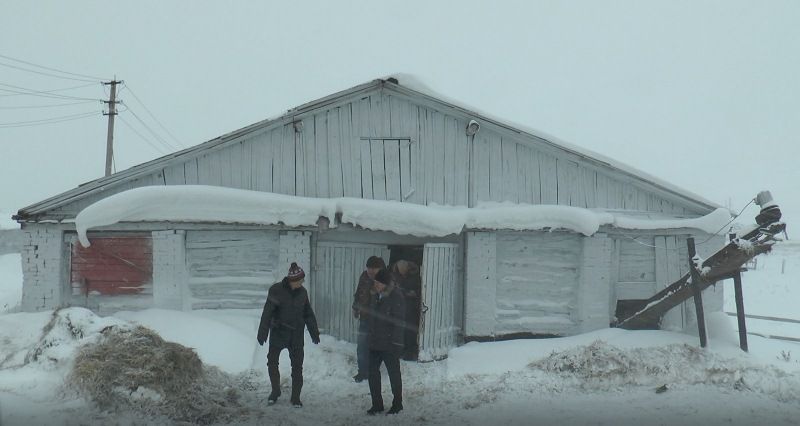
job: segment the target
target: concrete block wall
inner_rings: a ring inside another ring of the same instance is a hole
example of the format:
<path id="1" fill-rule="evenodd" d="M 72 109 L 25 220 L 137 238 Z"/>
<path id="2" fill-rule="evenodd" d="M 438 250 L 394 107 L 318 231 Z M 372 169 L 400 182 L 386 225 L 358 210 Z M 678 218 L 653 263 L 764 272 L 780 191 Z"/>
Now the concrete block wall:
<path id="1" fill-rule="evenodd" d="M 286 231 L 280 233 L 279 240 L 279 258 L 277 268 L 277 275 L 279 280 L 285 277 L 292 262 L 296 262 L 306 273 L 305 283 L 304 285 L 310 293 L 313 285 L 311 275 L 311 231 Z"/>
<path id="2" fill-rule="evenodd" d="M 153 254 L 153 296 L 155 306 L 159 308 L 181 310 L 188 310 L 192 307 L 188 296 L 185 239 L 185 230 L 168 230 L 152 232 Z"/>
<path id="3" fill-rule="evenodd" d="M 27 224 L 22 232 L 21 257 L 23 276 L 23 287 L 21 309 L 27 312 L 50 310 L 62 306 L 66 301 L 61 281 L 64 267 L 63 263 L 64 255 L 62 251 L 63 245 L 63 231 L 56 226 L 45 224 Z"/>

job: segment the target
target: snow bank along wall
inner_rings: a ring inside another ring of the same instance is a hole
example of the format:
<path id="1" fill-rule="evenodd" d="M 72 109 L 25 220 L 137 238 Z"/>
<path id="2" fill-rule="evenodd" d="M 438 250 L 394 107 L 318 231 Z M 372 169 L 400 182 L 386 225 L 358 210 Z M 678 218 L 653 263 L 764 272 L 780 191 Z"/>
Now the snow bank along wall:
<path id="1" fill-rule="evenodd" d="M 349 197 L 429 205 L 475 206 L 486 201 L 571 206 L 620 212 L 644 219 L 696 218 L 714 211 L 715 205 L 629 168 L 521 130 L 391 81 L 377 80 L 290 110 L 285 116 L 255 124 L 188 149 L 97 180 L 19 211 L 23 226 L 24 310 L 41 310 L 67 304 L 86 304 L 102 311 L 125 307 L 158 306 L 179 309 L 262 306 L 267 285 L 279 279 L 293 259 L 311 267 L 309 286 L 324 327 L 343 338 L 352 339 L 352 320 L 337 316 L 348 303 L 365 255 L 372 252 L 387 255 L 390 246 L 414 245 L 435 258 L 422 273 L 431 291 L 428 302 L 441 305 L 426 315 L 440 315 L 426 323 L 443 346 L 468 338 L 487 339 L 511 335 L 571 334 L 609 325 L 621 301 L 647 298 L 686 270 L 685 239 L 691 233 L 701 242 L 706 235 L 694 229 L 620 230 L 611 227 L 588 237 L 576 233 L 475 229 L 444 237 L 413 237 L 374 231 L 295 227 L 204 222 L 144 222 L 113 224 L 97 230 L 90 238 L 107 238 L 106 250 L 84 250 L 76 245 L 73 220 L 80 211 L 97 201 L 132 188 L 157 185 L 208 185 L 309 197 Z M 691 311 L 675 310 L 661 326 L 680 328 L 692 322 Z M 721 301 L 721 289 L 703 299 L 713 311 Z M 470 135 L 465 131 L 470 120 L 480 122 L 479 132 Z M 699 249 L 712 251 L 722 243 L 716 238 Z"/>

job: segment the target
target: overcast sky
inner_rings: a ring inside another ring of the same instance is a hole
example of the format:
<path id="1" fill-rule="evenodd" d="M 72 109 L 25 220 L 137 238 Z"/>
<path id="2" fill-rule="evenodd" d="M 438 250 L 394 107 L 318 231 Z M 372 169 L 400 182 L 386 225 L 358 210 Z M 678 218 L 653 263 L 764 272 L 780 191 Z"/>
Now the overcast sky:
<path id="1" fill-rule="evenodd" d="M 294 2 L 158 1 L 124 2 L 4 1 L 0 7 L 0 55 L 81 75 L 64 74 L 0 57 L 0 148 L 0 210 L 13 211 L 101 176 L 104 170 L 106 122 L 99 99 L 108 98 L 102 86 L 84 76 L 125 80 L 119 97 L 125 102 L 115 134 L 117 171 L 159 157 L 173 148 L 191 146 L 334 92 L 392 73 L 412 73 L 434 90 L 511 122 L 521 123 L 622 162 L 739 211 L 760 189 L 770 189 L 790 222 L 800 216 L 800 143 L 800 1 L 520 1 L 516 2 L 434 1 Z M 56 97 L 20 95 L 28 89 L 45 91 L 85 85 L 89 86 L 44 94 Z M 33 73 L 29 70 L 76 78 L 72 80 Z M 748 223 L 757 211 L 752 206 L 744 214 Z"/>

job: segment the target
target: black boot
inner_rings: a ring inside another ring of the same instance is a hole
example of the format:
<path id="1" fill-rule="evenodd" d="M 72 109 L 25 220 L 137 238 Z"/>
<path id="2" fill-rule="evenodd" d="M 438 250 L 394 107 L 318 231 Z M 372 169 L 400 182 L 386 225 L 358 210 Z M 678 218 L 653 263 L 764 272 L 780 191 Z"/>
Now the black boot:
<path id="1" fill-rule="evenodd" d="M 378 412 L 382 412 L 384 411 L 384 407 L 381 405 L 373 405 L 368 411 L 367 409 L 367 414 L 372 415 L 374 415 L 378 413 Z"/>
<path id="2" fill-rule="evenodd" d="M 269 365 L 268 368 L 268 372 L 270 380 L 272 391 L 268 398 L 268 404 L 272 405 L 276 402 L 278 398 L 281 394 L 280 387 L 280 375 L 277 366 L 273 366 Z"/>
<path id="3" fill-rule="evenodd" d="M 393 403 L 391 407 L 387 412 L 386 414 L 388 415 L 392 414 L 396 414 L 403 410 L 403 406 L 402 403 Z"/>
<path id="4" fill-rule="evenodd" d="M 293 406 L 298 407 L 302 407 L 303 405 L 300 399 L 301 389 L 302 391 L 303 381 L 302 376 L 298 377 L 292 377 L 292 392 L 290 401 Z"/>

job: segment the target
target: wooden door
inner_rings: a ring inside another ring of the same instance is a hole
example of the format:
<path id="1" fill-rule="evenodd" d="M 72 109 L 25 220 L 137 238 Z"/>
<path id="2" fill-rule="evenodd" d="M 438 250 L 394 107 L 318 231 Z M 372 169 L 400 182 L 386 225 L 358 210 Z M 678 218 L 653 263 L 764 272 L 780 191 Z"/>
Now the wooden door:
<path id="1" fill-rule="evenodd" d="M 311 302 L 314 309 L 321 332 L 349 342 L 356 342 L 358 324 L 352 313 L 353 296 L 356 289 L 359 277 L 364 270 L 367 259 L 371 256 L 380 256 L 387 262 L 390 253 L 387 246 L 374 244 L 330 242 L 319 242 L 316 247 L 314 265 L 314 283 L 311 293 Z"/>
<path id="2" fill-rule="evenodd" d="M 449 349 L 457 345 L 460 334 L 460 319 L 463 294 L 460 290 L 459 249 L 458 244 L 442 243 L 424 244 L 422 272 L 422 304 L 419 335 L 420 343 L 419 360 L 424 361 L 445 358 Z"/>
<path id="3" fill-rule="evenodd" d="M 84 247 L 75 240 L 71 242 L 70 276 L 72 295 L 87 298 L 91 296 L 144 295 L 152 295 L 153 262 L 151 235 L 141 235 L 109 236 L 90 236 L 91 247 Z"/>

